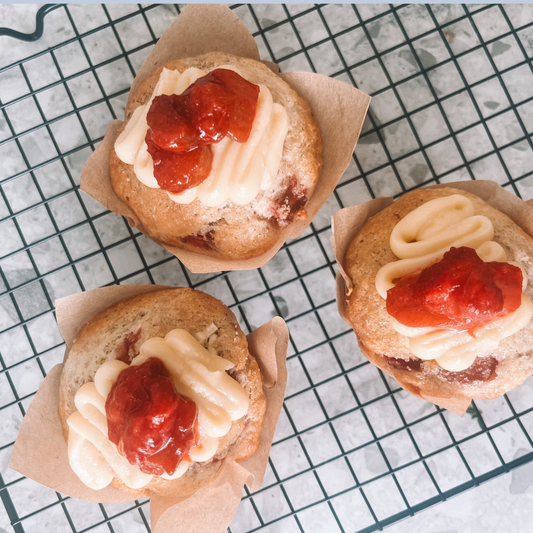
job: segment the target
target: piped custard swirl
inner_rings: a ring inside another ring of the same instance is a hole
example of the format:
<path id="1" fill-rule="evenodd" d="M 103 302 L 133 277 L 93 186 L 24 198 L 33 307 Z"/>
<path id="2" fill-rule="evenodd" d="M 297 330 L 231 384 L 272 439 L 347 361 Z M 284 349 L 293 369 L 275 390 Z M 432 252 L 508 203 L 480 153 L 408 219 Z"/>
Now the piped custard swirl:
<path id="1" fill-rule="evenodd" d="M 219 439 L 228 433 L 232 422 L 241 418 L 248 412 L 249 396 L 239 383 L 225 372 L 234 367 L 233 363 L 216 355 L 213 350 L 205 348 L 186 330 L 176 329 L 168 333 L 165 338 L 150 338 L 141 346 L 140 353 L 132 362 L 133 366 L 140 365 L 152 357 L 157 357 L 164 363 L 177 392 L 193 400 L 197 404 L 199 441 L 190 450 L 187 458 L 183 459 L 172 476 L 165 473 L 162 477 L 166 479 L 175 479 L 183 475 L 192 462 L 200 462 L 210 460 L 217 451 Z M 104 488 L 111 482 L 115 475 L 130 488 L 137 489 L 144 487 L 153 479 L 153 475 L 141 472 L 138 466 L 130 464 L 109 439 L 105 405 L 108 396 L 121 371 L 129 366 L 117 360 L 104 363 L 97 371 L 93 382 L 87 383 L 77 391 L 74 401 L 77 410 L 67 420 L 69 427 L 68 449 L 70 465 L 79 478 L 88 486 L 96 490 Z M 208 337 L 201 332 L 196 337 L 210 346 L 214 333 L 211 329 Z"/>
<path id="2" fill-rule="evenodd" d="M 507 257 L 503 248 L 493 240 L 494 230 L 492 223 L 486 216 L 474 215 L 473 203 L 462 195 L 452 195 L 427 202 L 404 217 L 393 229 L 390 239 L 390 247 L 399 260 L 383 266 L 377 274 L 375 284 L 378 293 L 386 300 L 388 290 L 394 287 L 395 281 L 410 273 L 423 269 L 442 259 L 443 255 L 453 247 L 458 248 L 464 246 L 475 249 L 478 256 L 485 262 L 507 262 Z M 502 340 L 518 331 L 528 323 L 533 315 L 533 304 L 529 298 L 522 294 L 519 309 L 507 315 L 498 317 L 470 331 L 459 331 L 455 329 L 439 327 L 418 328 L 405 326 L 391 316 L 390 320 L 393 327 L 398 333 L 409 337 L 409 346 L 412 353 L 423 360 L 436 360 L 440 366 L 446 370 L 457 372 L 469 368 L 476 358 L 488 355 L 495 351 Z M 527 273 L 518 263 L 509 262 L 522 270 L 522 292 L 527 287 Z"/>
<path id="3" fill-rule="evenodd" d="M 272 187 L 281 162 L 284 142 L 288 131 L 288 116 L 283 106 L 274 102 L 270 91 L 265 85 L 259 85 L 260 89 L 255 116 L 249 138 L 244 144 L 227 137 L 210 146 L 213 152 L 213 165 L 208 178 L 198 186 L 190 188 L 179 194 L 167 193 L 170 199 L 179 204 L 189 204 L 197 198 L 207 207 L 218 207 L 229 201 L 241 206 L 253 201 L 261 190 L 265 191 Z M 163 68 L 160 78 L 148 103 L 138 107 L 115 143 L 115 151 L 120 160 L 127 164 L 133 165 L 136 176 L 146 187 L 159 188 L 154 172 L 153 160 L 149 153 L 145 138 L 148 130 L 147 115 L 154 97 L 162 95 L 182 94 L 189 86 L 209 72 L 192 67 L 181 73 Z M 216 68 L 232 70 L 245 78 L 234 66 L 227 65 Z"/>

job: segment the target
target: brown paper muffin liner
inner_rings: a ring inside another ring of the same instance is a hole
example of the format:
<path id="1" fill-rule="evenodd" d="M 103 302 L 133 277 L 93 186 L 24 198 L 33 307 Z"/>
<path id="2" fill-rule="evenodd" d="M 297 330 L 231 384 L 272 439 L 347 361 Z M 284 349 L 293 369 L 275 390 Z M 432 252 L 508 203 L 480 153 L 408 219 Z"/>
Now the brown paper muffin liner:
<path id="1" fill-rule="evenodd" d="M 344 267 L 344 259 L 348 248 L 369 218 L 392 204 L 393 198 L 378 198 L 359 205 L 345 208 L 337 212 L 332 218 L 332 234 L 331 241 L 339 270 L 336 279 L 336 296 L 339 313 L 345 322 L 351 327 L 344 310 L 346 300 L 345 296 L 350 294 L 353 288 L 353 284 Z M 434 188 L 451 187 L 469 192 L 479 197 L 490 205 L 508 216 L 529 235 L 533 238 L 533 201 L 525 202 L 504 189 L 495 182 L 479 180 L 436 185 L 428 188 Z M 422 394 L 420 397 L 462 416 L 466 411 L 472 399 L 459 396 L 454 396 L 450 398 L 440 398 Z M 401 387 L 406 388 L 404 384 L 395 378 Z"/>
<path id="2" fill-rule="evenodd" d="M 287 379 L 286 360 L 288 341 L 288 331 L 283 319 L 276 317 L 247 336 L 250 353 L 257 359 L 263 378 L 263 388 L 266 398 L 266 415 L 257 452 L 247 461 L 240 463 L 225 458 L 217 477 L 186 500 L 174 494 L 152 496 L 150 503 L 152 532 L 157 533 L 216 533 L 225 532 L 237 510 L 245 482 L 251 490 L 259 490 L 265 474 L 270 449 L 283 401 Z M 63 437 L 58 411 L 59 401 L 59 384 L 63 364 L 57 364 L 49 373 L 41 385 L 22 422 L 9 465 L 14 470 L 62 494 L 84 500 L 105 503 L 129 502 L 135 499 L 132 495 L 111 487 L 96 491 L 83 484 L 70 468 L 68 458 L 67 445 Z M 101 288 L 57 300 L 56 305 L 58 325 L 66 343 L 65 360 L 75 338 L 83 325 L 94 316 L 120 300 L 134 296 L 175 287 L 151 285 L 126 285 Z"/>
<path id="3" fill-rule="evenodd" d="M 259 256 L 246 260 L 221 260 L 167 245 L 149 236 L 136 215 L 117 195 L 111 185 L 109 173 L 109 156 L 123 122 L 116 120 L 112 121 L 103 140 L 87 162 L 81 174 L 81 189 L 112 211 L 125 217 L 130 225 L 136 228 L 174 255 L 194 273 L 254 269 L 262 266 L 275 255 L 287 239 L 297 237 L 306 229 L 334 189 L 349 163 L 363 124 L 370 101 L 369 96 L 347 84 L 322 75 L 305 72 L 279 74 L 309 105 L 319 125 L 323 146 L 323 168 L 313 195 L 306 205 L 307 219 L 295 221 L 282 230 L 279 240 L 271 249 Z M 131 87 L 129 99 L 153 71 L 172 60 L 197 56 L 209 52 L 220 51 L 260 61 L 256 43 L 247 28 L 228 7 L 220 5 L 188 5 L 163 35 L 141 68 Z M 277 65 L 264 61 L 276 73 Z"/>

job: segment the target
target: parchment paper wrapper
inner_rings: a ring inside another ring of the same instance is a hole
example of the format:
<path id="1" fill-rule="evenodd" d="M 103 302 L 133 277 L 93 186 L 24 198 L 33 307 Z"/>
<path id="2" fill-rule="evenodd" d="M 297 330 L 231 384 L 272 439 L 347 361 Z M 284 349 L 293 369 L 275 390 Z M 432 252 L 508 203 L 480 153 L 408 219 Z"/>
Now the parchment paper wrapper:
<path id="1" fill-rule="evenodd" d="M 344 309 L 346 300 L 345 295 L 350 294 L 353 287 L 352 281 L 345 271 L 343 262 L 348 248 L 368 219 L 393 203 L 393 198 L 378 198 L 365 203 L 340 210 L 332 218 L 332 235 L 331 240 L 339 270 L 336 279 L 336 294 L 338 309 L 342 319 L 351 326 L 346 317 Z M 533 237 L 533 201 L 525 202 L 492 181 L 481 181 L 473 181 L 459 182 L 436 185 L 428 188 L 435 188 L 450 187 L 460 189 L 476 195 L 493 207 L 507 215 L 529 235 Z M 422 394 L 421 397 L 439 406 L 463 416 L 470 404 L 471 399 L 458 396 L 447 398 L 434 397 Z M 403 387 L 402 383 L 398 383 Z"/>
<path id="2" fill-rule="evenodd" d="M 259 449 L 253 457 L 244 463 L 237 463 L 232 460 L 225 459 L 216 478 L 187 499 L 174 495 L 165 496 L 153 495 L 150 502 L 152 532 L 157 533 L 222 533 L 227 529 L 237 509 L 245 482 L 253 491 L 260 488 L 265 474 L 270 448 L 281 409 L 287 380 L 286 357 L 288 342 L 288 331 L 284 321 L 278 316 L 247 336 L 250 351 L 258 361 L 263 377 L 263 387 L 267 402 L 266 418 L 261 434 Z M 67 446 L 63 438 L 58 412 L 59 398 L 59 383 L 63 364 L 58 364 L 48 374 L 38 391 L 22 423 L 9 466 L 27 477 L 63 494 L 80 499 L 104 503 L 128 502 L 135 499 L 131 495 L 111 487 L 97 491 L 90 489 L 81 482 L 71 469 L 68 462 Z M 129 297 L 175 287 L 148 285 L 106 287 L 64 298 L 56 301 L 58 325 L 67 345 L 65 359 L 78 332 L 85 322 L 114 303 Z"/>
<path id="3" fill-rule="evenodd" d="M 194 273 L 253 269 L 263 266 L 289 238 L 296 238 L 305 230 L 334 189 L 348 165 L 360 133 L 370 100 L 369 96 L 345 83 L 321 75 L 304 72 L 279 74 L 310 106 L 319 124 L 323 145 L 323 169 L 313 195 L 305 208 L 308 214 L 306 221 L 297 220 L 283 230 L 278 241 L 270 250 L 255 258 L 235 261 L 220 260 L 166 245 L 149 236 L 136 215 L 116 194 L 111 185 L 109 173 L 109 156 L 122 123 L 118 119 L 111 123 L 102 142 L 87 162 L 81 174 L 81 189 L 112 211 L 125 217 L 131 226 L 135 227 L 174 255 Z M 244 25 L 228 7 L 219 5 L 188 5 L 161 38 L 141 68 L 132 85 L 129 97 L 133 95 L 141 84 L 158 68 L 172 60 L 191 57 L 214 51 L 221 51 L 244 57 L 260 60 L 258 49 L 252 36 Z M 269 62 L 264 63 L 277 73 L 277 66 Z"/>

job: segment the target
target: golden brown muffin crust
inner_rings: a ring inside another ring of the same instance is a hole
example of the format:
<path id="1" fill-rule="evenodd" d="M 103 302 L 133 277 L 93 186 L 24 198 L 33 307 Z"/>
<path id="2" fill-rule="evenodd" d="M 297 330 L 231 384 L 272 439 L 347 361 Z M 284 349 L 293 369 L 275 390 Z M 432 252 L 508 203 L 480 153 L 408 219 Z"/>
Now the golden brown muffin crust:
<path id="1" fill-rule="evenodd" d="M 123 300 L 101 312 L 84 325 L 73 343 L 61 375 L 59 413 L 65 438 L 68 442 L 68 426 L 65 420 L 75 411 L 74 397 L 78 389 L 84 384 L 93 380 L 97 370 L 105 361 L 117 359 L 117 350 L 122 351 L 126 338 L 137 338 L 131 351 L 132 358 L 137 355 L 143 342 L 152 337 L 163 337 L 170 331 L 177 328 L 184 329 L 193 334 L 204 330 L 213 323 L 219 328 L 213 346 L 218 355 L 232 362 L 235 366 L 228 373 L 242 385 L 249 395 L 250 403 L 248 413 L 241 419 L 233 422 L 228 434 L 220 439 L 217 453 L 212 460 L 202 463 L 193 464 L 183 476 L 177 480 L 170 482 L 156 476 L 146 489 L 137 491 L 124 486 L 116 476 L 112 485 L 140 497 L 149 495 L 149 491 L 164 492 L 170 489 L 190 494 L 214 477 L 224 457 L 228 456 L 241 463 L 252 456 L 258 447 L 266 406 L 261 374 L 255 358 L 249 353 L 247 341 L 233 313 L 220 301 L 204 293 L 186 287 L 155 292 Z"/>
<path id="2" fill-rule="evenodd" d="M 356 333 L 361 349 L 370 361 L 397 380 L 404 388 L 417 395 L 424 394 L 437 397 L 461 396 L 488 399 L 497 397 L 517 386 L 533 373 L 533 322 L 500 343 L 497 351 L 491 355 L 497 360 L 496 374 L 488 381 L 453 381 L 439 366 L 435 361 L 422 361 L 409 351 L 409 339 L 392 329 L 386 307 L 386 302 L 378 293 L 375 287 L 375 277 L 380 268 L 390 262 L 398 260 L 391 250 L 389 244 L 390 235 L 395 225 L 410 212 L 430 200 L 454 194 L 461 194 L 473 202 L 475 215 L 483 215 L 490 219 L 494 227 L 494 240 L 504 247 L 508 260 L 520 262 L 528 274 L 528 285 L 524 294 L 533 299 L 533 239 L 504 214 L 498 211 L 476 196 L 467 192 L 451 188 L 417 190 L 406 194 L 390 206 L 370 218 L 349 247 L 344 260 L 345 270 L 353 281 L 354 289 L 346 301 L 345 313 Z M 413 368 L 400 369 L 391 366 L 391 358 L 411 362 Z"/>
<path id="3" fill-rule="evenodd" d="M 207 70 L 226 64 L 236 66 L 250 82 L 267 86 L 271 91 L 274 101 L 284 106 L 289 118 L 289 130 L 285 141 L 283 155 L 275 185 L 271 191 L 260 192 L 256 200 L 242 207 L 229 202 L 220 207 L 211 208 L 204 206 L 197 198 L 189 205 L 181 205 L 173 202 L 164 190 L 148 188 L 136 178 L 132 166 L 122 162 L 112 149 L 110 157 L 111 184 L 116 193 L 138 216 L 149 235 L 165 244 L 222 259 L 236 260 L 257 257 L 269 249 L 278 241 L 282 227 L 272 221 L 271 206 L 284 196 L 292 178 L 296 180 L 298 190 L 305 190 L 308 201 L 317 183 L 322 165 L 322 145 L 318 125 L 307 103 L 279 77 L 263 64 L 252 59 L 242 58 L 220 52 L 214 52 L 193 58 L 174 61 L 155 71 L 130 100 L 126 108 L 125 121 L 120 134 L 136 108 L 147 103 L 153 92 L 163 68 L 184 72 L 189 66 Z"/>

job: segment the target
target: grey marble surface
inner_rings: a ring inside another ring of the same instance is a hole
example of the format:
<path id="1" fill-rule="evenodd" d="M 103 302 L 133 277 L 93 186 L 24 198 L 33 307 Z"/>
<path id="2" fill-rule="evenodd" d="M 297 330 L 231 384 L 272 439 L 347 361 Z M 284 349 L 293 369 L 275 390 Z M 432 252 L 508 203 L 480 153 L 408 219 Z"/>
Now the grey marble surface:
<path id="1" fill-rule="evenodd" d="M 439 490 L 445 492 L 532 452 L 533 418 L 533 379 L 500 400 L 476 402 L 476 409 L 461 418 L 411 396 L 365 361 L 346 325 L 339 319 L 334 300 L 334 265 L 330 243 L 330 216 L 342 207 L 360 203 L 379 195 L 396 195 L 419 184 L 489 178 L 526 199 L 533 197 L 533 75 L 529 61 L 533 54 L 533 6 L 434 5 L 430 6 L 351 5 L 269 5 L 239 6 L 235 11 L 255 36 L 262 58 L 277 61 L 284 71 L 313 70 L 357 86 L 374 97 L 353 160 L 336 190 L 301 238 L 291 243 L 259 270 L 218 275 L 191 275 L 177 260 L 78 189 L 80 171 L 113 117 L 121 118 L 133 75 L 176 14 L 174 6 L 149 6 L 140 13 L 138 5 L 64 6 L 46 15 L 44 37 L 30 44 L 0 36 L 0 270 L 0 350 L 3 368 L 0 374 L 0 471 L 24 531 L 108 531 L 107 518 L 115 532 L 146 532 L 150 514 L 147 502 L 104 506 L 70 499 L 59 505 L 57 494 L 6 468 L 22 417 L 44 376 L 63 356 L 62 341 L 52 312 L 54 299 L 111 283 L 192 284 L 230 304 L 246 332 L 280 313 L 287 320 L 291 334 L 288 359 L 289 381 L 263 490 L 242 501 L 230 531 L 236 533 L 258 528 L 263 532 L 349 532 L 359 530 L 436 496 Z M 533 467 L 528 464 L 386 528 L 392 532 L 451 533 L 529 531 L 532 517 Z M 0 25 L 32 32 L 37 5 L 4 5 L 0 5 Z M 12 531 L 5 508 L 0 505 L 0 531 Z"/>

